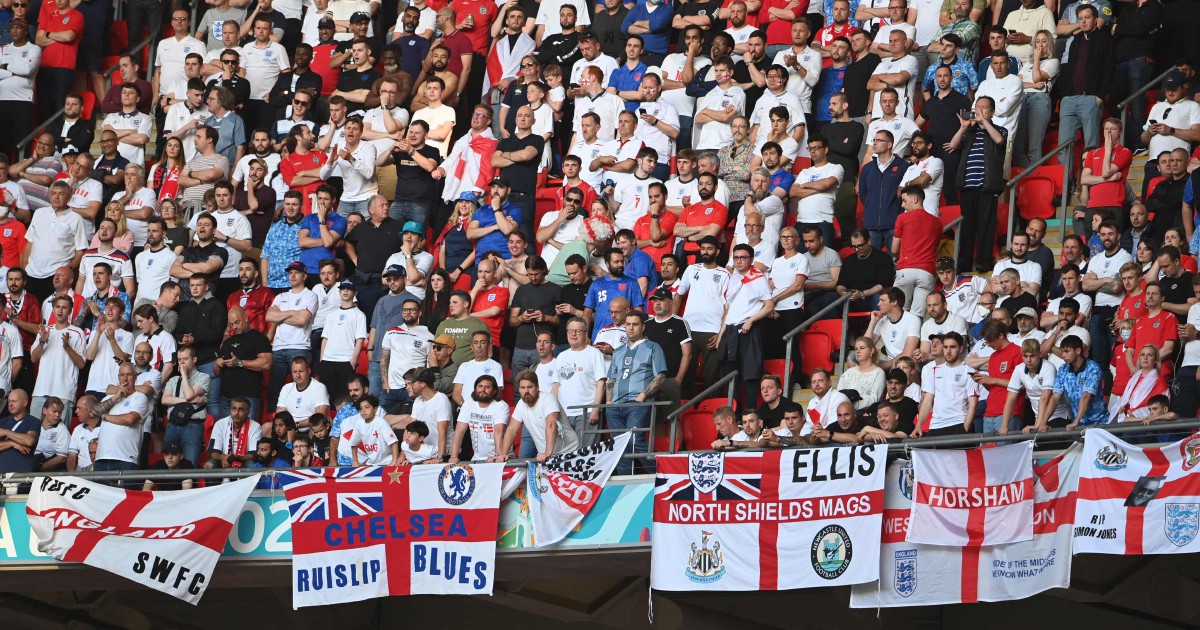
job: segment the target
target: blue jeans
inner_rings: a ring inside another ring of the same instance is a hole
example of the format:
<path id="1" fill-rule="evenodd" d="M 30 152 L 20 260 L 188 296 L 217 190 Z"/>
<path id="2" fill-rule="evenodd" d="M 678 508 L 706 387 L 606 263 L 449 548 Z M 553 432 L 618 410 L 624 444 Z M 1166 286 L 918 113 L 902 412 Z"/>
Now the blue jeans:
<path id="1" fill-rule="evenodd" d="M 536 350 L 518 348 L 513 350 L 512 361 L 511 359 L 513 379 L 515 381 L 516 375 L 522 371 L 538 364 L 539 358 Z M 517 386 L 513 383 L 513 387 Z"/>
<path id="2" fill-rule="evenodd" d="M 888 229 L 884 230 L 868 230 L 872 247 L 879 250 L 890 250 L 892 240 L 894 233 L 894 229 Z"/>
<path id="3" fill-rule="evenodd" d="M 262 418 L 261 413 L 261 398 L 257 397 L 246 397 L 250 404 L 250 412 L 249 419 L 254 422 L 261 422 Z M 230 416 L 230 410 L 233 397 L 221 396 L 219 404 L 219 414 L 214 416 L 214 420 L 219 420 Z"/>
<path id="4" fill-rule="evenodd" d="M 1109 368 L 1112 358 L 1113 348 L 1117 339 L 1110 327 L 1116 314 L 1117 307 L 1111 306 L 1095 307 L 1089 321 L 1089 333 L 1091 338 L 1090 351 L 1092 360 L 1096 361 L 1101 368 L 1101 372 L 1104 392 L 1106 395 L 1111 392 L 1113 377 Z"/>
<path id="5" fill-rule="evenodd" d="M 650 410 L 649 406 L 630 407 L 610 408 L 606 410 L 608 426 L 614 434 L 619 433 L 626 429 L 649 429 Z M 633 453 L 648 453 L 648 432 L 642 432 L 633 432 Z M 616 465 L 615 474 L 620 475 L 628 475 L 633 473 L 633 461 L 628 459 L 623 459 Z M 655 462 L 652 457 L 643 461 L 647 473 L 655 473 Z"/>
<path id="6" fill-rule="evenodd" d="M 94 462 L 93 470 L 97 472 L 116 471 L 130 471 L 137 470 L 138 466 L 136 462 L 129 462 L 118 460 L 99 460 Z M 124 480 L 104 482 L 105 484 L 120 487 L 128 486 L 132 489 L 141 489 L 143 482 L 140 478 Z"/>
<path id="7" fill-rule="evenodd" d="M 405 386 L 401 385 L 397 388 L 393 383 L 393 389 L 389 392 L 383 391 L 381 386 L 378 396 L 380 401 L 380 405 L 385 413 L 390 413 L 395 406 L 401 403 L 409 402 L 411 399 Z"/>
<path id="8" fill-rule="evenodd" d="M 1061 100 L 1059 111 L 1060 125 L 1059 142 L 1064 142 L 1068 139 L 1074 138 L 1075 133 L 1082 130 L 1086 149 L 1096 148 L 1100 145 L 1102 105 L 1097 97 L 1090 95 L 1074 95 L 1065 97 Z M 1082 156 L 1071 156 L 1075 159 L 1080 160 Z M 1129 119 L 1134 122 L 1136 127 L 1136 119 Z"/>
<path id="9" fill-rule="evenodd" d="M 203 443 L 204 421 L 193 421 L 185 425 L 175 424 L 168 424 L 164 436 L 164 443 L 178 440 L 182 446 L 184 458 L 194 465 L 198 465 L 200 455 L 205 446 Z"/>
<path id="10" fill-rule="evenodd" d="M 684 116 L 680 111 L 679 116 L 680 127 L 678 136 L 676 139 L 676 148 L 691 148 L 692 144 L 694 118 L 691 116 Z"/>
<path id="11" fill-rule="evenodd" d="M 532 438 L 527 427 L 523 425 L 522 430 L 520 448 L 517 456 L 520 458 L 534 458 L 538 455 L 537 447 Z"/>
<path id="12" fill-rule="evenodd" d="M 382 393 L 383 389 L 382 384 L 382 379 L 380 367 L 380 363 L 376 360 L 370 360 L 369 365 L 368 376 L 370 393 L 374 394 L 378 392 Z"/>
<path id="13" fill-rule="evenodd" d="M 206 364 L 197 366 L 198 371 L 210 376 L 211 382 L 210 386 L 207 392 L 207 413 L 218 420 L 220 411 L 220 391 L 221 377 L 215 374 L 214 370 L 215 364 L 215 360 Z"/>
<path id="14" fill-rule="evenodd" d="M 338 214 L 344 217 L 348 217 L 352 214 L 356 213 L 368 218 L 369 199 L 358 201 L 351 201 L 341 200 L 338 205 Z"/>
<path id="15" fill-rule="evenodd" d="M 1147 83 L 1151 79 L 1152 67 L 1150 60 L 1144 57 L 1139 57 L 1116 63 L 1112 84 L 1112 103 L 1118 102 Z M 1124 145 L 1134 151 L 1143 146 L 1140 138 L 1141 124 L 1145 119 L 1145 100 L 1141 97 L 1137 97 L 1129 105 L 1129 113 L 1124 131 Z"/>
<path id="16" fill-rule="evenodd" d="M 1002 425 L 1003 416 L 984 416 L 982 425 L 983 433 L 998 433 Z M 1007 430 L 1011 433 L 1021 430 L 1021 423 L 1020 418 L 1014 415 L 1010 419 Z"/>
<path id="17" fill-rule="evenodd" d="M 825 246 L 830 247 L 834 247 L 836 233 L 831 222 L 809 223 L 797 222 L 795 229 L 803 235 L 804 229 L 815 227 L 821 231 Z"/>
<path id="18" fill-rule="evenodd" d="M 1048 93 L 1040 92 L 1026 92 L 1018 119 L 1018 135 L 1014 138 L 1013 159 L 1013 166 L 1027 166 L 1036 162 L 1043 157 L 1042 144 L 1051 115 L 1052 109 L 1052 102 Z"/>
<path id="19" fill-rule="evenodd" d="M 311 352 L 307 349 L 292 348 L 294 349 L 274 349 L 269 382 L 269 395 L 268 408 L 272 410 L 277 409 L 278 396 L 290 373 L 290 365 L 292 360 L 297 357 L 304 357 L 312 361 Z"/>
<path id="20" fill-rule="evenodd" d="M 428 220 L 430 208 L 430 204 L 425 202 L 416 202 L 394 201 L 389 208 L 389 217 L 402 222 L 410 221 L 414 221 L 421 225 L 422 229 L 426 227 Z"/>
<path id="21" fill-rule="evenodd" d="M 792 44 L 771 44 L 767 46 L 765 51 L 766 59 L 773 60 L 778 53 L 792 48 Z"/>

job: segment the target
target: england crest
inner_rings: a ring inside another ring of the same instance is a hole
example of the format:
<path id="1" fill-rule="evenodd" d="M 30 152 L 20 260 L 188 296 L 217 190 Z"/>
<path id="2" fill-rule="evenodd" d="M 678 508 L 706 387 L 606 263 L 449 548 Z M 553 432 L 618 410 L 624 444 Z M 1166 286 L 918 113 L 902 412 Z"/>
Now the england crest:
<path id="1" fill-rule="evenodd" d="M 1195 539 L 1200 528 L 1200 503 L 1166 503 L 1165 508 L 1165 519 L 1164 523 L 1166 539 L 1173 544 L 1180 547 L 1186 546 Z"/>
<path id="2" fill-rule="evenodd" d="M 908 550 L 899 550 L 895 552 L 895 565 L 894 588 L 896 593 L 902 597 L 908 598 L 915 592 L 917 585 L 917 559 L 918 551 L 914 549 Z"/>
<path id="3" fill-rule="evenodd" d="M 703 452 L 701 453 L 690 453 L 689 458 L 689 478 L 698 494 L 709 494 L 716 490 L 724 478 L 724 453 Z"/>

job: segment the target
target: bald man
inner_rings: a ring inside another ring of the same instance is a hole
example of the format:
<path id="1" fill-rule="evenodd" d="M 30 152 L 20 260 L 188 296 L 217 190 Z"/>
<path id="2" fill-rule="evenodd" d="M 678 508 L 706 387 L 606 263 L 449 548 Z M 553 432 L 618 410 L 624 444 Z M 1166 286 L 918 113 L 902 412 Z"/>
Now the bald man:
<path id="1" fill-rule="evenodd" d="M 250 419 L 256 423 L 260 419 L 262 380 L 263 375 L 270 367 L 272 359 L 272 349 L 270 341 L 262 332 L 250 327 L 245 310 L 238 305 L 228 310 L 228 336 L 220 347 L 214 367 L 215 372 L 222 376 L 220 386 L 219 413 L 216 417 L 223 418 L 229 415 L 232 400 L 240 396 L 250 400 Z"/>

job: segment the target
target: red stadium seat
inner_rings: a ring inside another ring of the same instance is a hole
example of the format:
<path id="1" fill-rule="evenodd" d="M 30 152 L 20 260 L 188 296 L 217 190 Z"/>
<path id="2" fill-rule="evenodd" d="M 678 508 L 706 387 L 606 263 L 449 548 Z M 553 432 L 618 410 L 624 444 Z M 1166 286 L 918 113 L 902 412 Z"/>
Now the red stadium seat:
<path id="1" fill-rule="evenodd" d="M 127 22 L 123 20 L 113 21 L 109 30 L 109 51 L 120 53 L 125 52 L 129 46 L 129 36 Z M 119 76 L 114 73 L 114 77 Z"/>
<path id="2" fill-rule="evenodd" d="M 357 363 L 356 372 L 361 375 L 365 376 L 369 376 L 369 360 L 367 354 L 367 350 L 364 346 L 360 353 L 360 356 Z"/>
<path id="3" fill-rule="evenodd" d="M 764 374 L 770 374 L 782 377 L 791 372 L 795 362 L 788 364 L 785 359 L 769 359 L 764 361 Z"/>
<path id="4" fill-rule="evenodd" d="M 713 441 L 717 439 L 718 434 L 710 412 L 693 410 L 682 414 L 681 420 L 684 448 L 689 451 L 700 450 L 711 450 Z"/>
<path id="5" fill-rule="evenodd" d="M 670 423 L 664 422 L 656 425 L 655 435 L 653 441 L 653 448 L 654 452 L 663 453 L 667 453 L 671 452 L 670 435 Z M 684 450 L 684 442 L 682 430 L 677 430 L 675 441 L 675 451 Z"/>
<path id="6" fill-rule="evenodd" d="M 1053 217 L 1055 213 L 1053 202 L 1055 194 L 1055 185 L 1053 181 L 1047 178 L 1031 176 L 1021 180 L 1017 184 L 1017 198 L 1020 215 L 1023 220 L 1028 221 L 1034 218 L 1048 219 Z"/>
<path id="7" fill-rule="evenodd" d="M 1152 179 L 1151 179 L 1147 186 L 1147 189 L 1145 197 L 1148 198 L 1154 191 L 1157 187 L 1165 178 L 1162 176 L 1158 176 Z"/>
<path id="8" fill-rule="evenodd" d="M 961 206 L 957 205 L 944 205 L 939 208 L 939 217 L 944 228 L 948 229 L 947 225 L 961 216 Z"/>
<path id="9" fill-rule="evenodd" d="M 829 336 L 833 341 L 835 346 L 840 346 L 842 331 L 842 323 L 840 318 L 832 319 L 820 320 L 812 324 L 809 330 L 823 333 Z"/>
<path id="10" fill-rule="evenodd" d="M 827 333 L 811 330 L 802 331 L 799 338 L 800 355 L 802 359 L 803 370 L 808 373 L 817 368 L 823 368 L 831 371 L 835 368 L 831 356 L 835 346 L 835 342 Z"/>
<path id="11" fill-rule="evenodd" d="M 97 97 L 91 90 L 85 90 L 82 94 L 82 98 L 83 102 L 82 107 L 82 118 L 89 121 L 93 120 L 92 116 L 95 111 L 97 103 Z"/>
<path id="12" fill-rule="evenodd" d="M 843 247 L 838 251 L 839 257 L 845 258 L 855 253 L 854 247 L 847 246 Z"/>
<path id="13" fill-rule="evenodd" d="M 1054 183 L 1055 189 L 1055 195 L 1061 195 L 1063 192 L 1065 167 L 1060 164 L 1045 164 L 1034 169 L 1030 176 L 1035 177 L 1048 178 Z"/>
<path id="14" fill-rule="evenodd" d="M 798 174 L 803 170 L 811 166 L 812 162 L 811 158 L 809 157 L 798 156 L 792 163 L 791 172 L 794 174 Z"/>
<path id="15" fill-rule="evenodd" d="M 722 406 L 729 405 L 733 406 L 736 411 L 737 405 L 736 400 L 730 401 L 725 398 L 710 398 L 699 402 L 694 409 L 689 409 L 689 411 L 695 411 L 707 413 L 710 415 L 717 409 Z"/>

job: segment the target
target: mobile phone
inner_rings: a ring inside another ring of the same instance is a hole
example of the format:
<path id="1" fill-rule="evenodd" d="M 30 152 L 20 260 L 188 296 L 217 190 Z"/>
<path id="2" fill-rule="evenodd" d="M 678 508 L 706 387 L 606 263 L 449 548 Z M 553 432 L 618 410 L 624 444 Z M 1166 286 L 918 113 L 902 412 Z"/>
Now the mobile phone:
<path id="1" fill-rule="evenodd" d="M 966 111 L 960 116 L 964 120 L 972 120 L 976 118 L 975 112 L 971 111 Z"/>
<path id="2" fill-rule="evenodd" d="M 639 114 L 644 115 L 648 114 L 647 113 L 647 110 L 644 108 L 639 108 Z"/>

